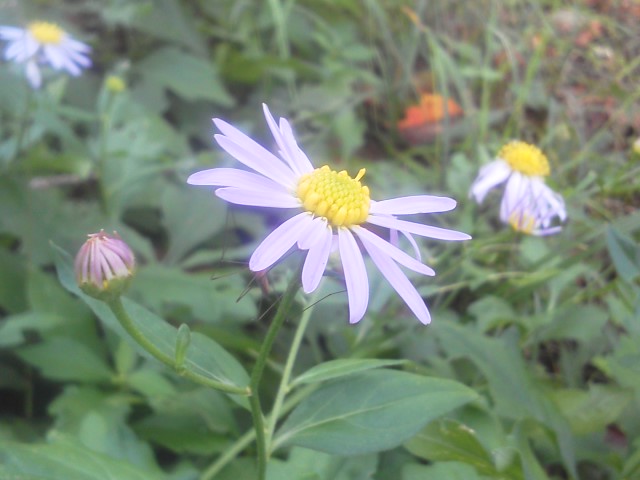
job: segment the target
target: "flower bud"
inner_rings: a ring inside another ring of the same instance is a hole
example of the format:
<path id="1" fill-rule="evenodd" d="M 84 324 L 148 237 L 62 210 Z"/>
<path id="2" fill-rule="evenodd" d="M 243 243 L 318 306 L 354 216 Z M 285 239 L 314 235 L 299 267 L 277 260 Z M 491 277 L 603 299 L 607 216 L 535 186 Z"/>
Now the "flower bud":
<path id="1" fill-rule="evenodd" d="M 75 259 L 75 271 L 78 284 L 86 294 L 104 301 L 120 296 L 127 288 L 135 267 L 135 258 L 130 248 L 119 236 L 116 232 L 109 236 L 102 229 L 99 233 L 89 234 L 88 239 L 79 251 Z"/>
<path id="2" fill-rule="evenodd" d="M 126 89 L 126 84 L 123 78 L 119 76 L 115 75 L 109 75 L 105 80 L 105 87 L 109 92 L 114 93 L 120 93 Z"/>

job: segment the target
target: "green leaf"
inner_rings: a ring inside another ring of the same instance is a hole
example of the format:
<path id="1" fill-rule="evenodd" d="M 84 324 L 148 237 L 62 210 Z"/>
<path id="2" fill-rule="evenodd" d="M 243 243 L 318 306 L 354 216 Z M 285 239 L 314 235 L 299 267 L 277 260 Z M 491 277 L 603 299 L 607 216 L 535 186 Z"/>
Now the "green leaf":
<path id="1" fill-rule="evenodd" d="M 552 397 L 558 405 L 568 420 L 574 433 L 581 435 L 599 431 L 604 431 L 607 425 L 615 422 L 633 398 L 632 392 L 612 386 L 595 384 L 590 386 L 588 391 L 574 389 L 552 390 Z"/>
<path id="2" fill-rule="evenodd" d="M 515 440 L 516 447 L 518 451 L 520 458 L 525 480 L 548 480 L 548 477 L 544 469 L 532 451 L 529 443 L 528 436 L 529 430 L 534 429 L 536 425 L 531 425 L 531 421 L 526 420 L 518 422 L 515 426 L 513 435 Z"/>
<path id="3" fill-rule="evenodd" d="M 574 445 L 569 425 L 558 409 L 532 377 L 527 368 L 521 355 L 507 338 L 497 339 L 489 338 L 465 328 L 456 325 L 440 323 L 434 329 L 444 349 L 454 358 L 461 357 L 469 358 L 480 370 L 488 381 L 498 412 L 510 418 L 519 419 L 530 416 L 538 420 L 555 433 L 565 466 L 576 477 Z"/>
<path id="4" fill-rule="evenodd" d="M 163 222 L 170 236 L 169 249 L 164 259 L 165 263 L 174 264 L 182 258 L 196 246 L 211 238 L 224 228 L 226 219 L 226 209 L 225 202 L 213 201 L 212 191 L 208 189 L 181 189 L 169 187 L 165 189 L 162 200 Z"/>
<path id="5" fill-rule="evenodd" d="M 230 354 L 210 338 L 196 332 L 191 334 L 191 343 L 187 351 L 185 361 L 183 366 L 188 370 L 192 371 L 216 381 L 238 387 L 244 387 L 248 385 L 249 379 L 248 375 L 240 363 Z M 77 287 L 73 273 L 71 257 L 64 251 L 53 244 L 58 275 L 63 286 L 80 297 L 106 325 L 128 341 L 140 354 L 151 358 L 149 354 L 132 339 L 124 330 L 108 307 L 102 302 L 87 296 Z M 136 327 L 167 356 L 175 359 L 175 349 L 177 333 L 177 329 L 156 315 L 140 305 L 123 297 L 123 305 Z M 242 405 L 246 405 L 246 399 L 237 401 Z"/>
<path id="6" fill-rule="evenodd" d="M 626 479 L 639 478 L 640 476 L 640 448 L 636 445 L 635 451 L 629 455 L 624 464 L 622 472 L 622 478 Z"/>
<path id="7" fill-rule="evenodd" d="M 612 260 L 619 275 L 628 282 L 631 283 L 640 275 L 640 246 L 630 238 L 623 234 L 613 227 L 609 227 L 606 232 L 607 247 Z"/>
<path id="8" fill-rule="evenodd" d="M 246 321 L 255 318 L 257 312 L 254 300 L 249 294 L 238 300 L 238 296 L 246 287 L 246 282 L 240 275 L 228 276 L 214 280 L 211 273 L 198 273 L 188 274 L 176 267 L 168 267 L 157 264 L 153 264 L 139 268 L 131 288 L 131 296 L 139 299 L 155 311 L 161 313 L 177 306 L 190 310 L 194 317 L 207 323 L 218 324 L 224 320 Z"/>
<path id="9" fill-rule="evenodd" d="M 466 464 L 472 467 L 479 473 L 494 479 L 503 479 L 514 480 L 524 478 L 517 468 L 511 468 L 507 471 L 502 472 L 498 470 L 491 455 L 478 440 L 475 432 L 464 424 L 451 420 L 441 420 L 428 425 L 404 445 L 411 453 L 421 458 L 434 462 L 440 461 L 447 462 L 458 462 Z"/>
<path id="10" fill-rule="evenodd" d="M 311 368 L 293 380 L 291 386 L 303 384 L 318 383 L 324 381 L 333 379 L 359 372 L 406 363 L 404 360 L 378 359 L 338 359 L 325 362 Z"/>
<path id="11" fill-rule="evenodd" d="M 205 43 L 199 34 L 199 29 L 194 28 L 195 19 L 185 13 L 180 1 L 174 0 L 153 0 L 149 2 L 142 2 L 138 8 L 130 10 L 131 18 L 126 19 L 128 24 L 141 31 L 176 44 L 181 44 L 198 52 L 206 52 Z M 119 3 L 119 10 L 132 8 L 132 5 Z"/>
<path id="12" fill-rule="evenodd" d="M 204 388 L 199 388 L 194 390 L 167 395 L 160 399 L 152 399 L 151 404 L 154 412 L 135 424 L 134 428 L 142 437 L 152 442 L 157 443 L 178 453 L 190 453 L 208 455 L 221 450 L 229 441 L 224 437 L 230 433 L 237 434 L 237 427 L 234 420 L 229 403 L 220 392 Z"/>
<path id="13" fill-rule="evenodd" d="M 298 479 L 303 480 L 364 480 L 374 478 L 377 468 L 377 455 L 373 454 L 345 457 L 340 457 L 312 450 L 296 447 L 291 449 L 286 462 L 278 462 L 270 461 L 267 471 L 267 480 Z"/>
<path id="14" fill-rule="evenodd" d="M 430 421 L 476 398 L 476 393 L 461 384 L 448 380 L 427 377 L 399 371 L 381 369 L 362 372 L 320 387 L 307 398 L 292 412 L 276 435 L 275 445 L 297 445 L 339 455 L 370 453 L 393 448 L 409 438 Z"/>
<path id="15" fill-rule="evenodd" d="M 19 345 L 25 341 L 24 331 L 35 331 L 41 334 L 52 330 L 65 323 L 65 318 L 55 314 L 36 312 L 28 312 L 30 313 L 19 314 L 6 317 L 0 327 L 0 346 L 5 347 Z"/>
<path id="16" fill-rule="evenodd" d="M 19 256 L 0 247 L 0 307 L 11 313 L 18 313 L 24 311 L 27 307 L 27 299 L 25 294 L 26 280 L 26 271 L 25 260 Z M 0 204 L 2 200 L 2 187 L 0 184 Z M 0 228 L 2 228 L 2 220 L 0 220 Z"/>
<path id="17" fill-rule="evenodd" d="M 468 311 L 477 319 L 480 330 L 487 331 L 512 323 L 517 322 L 518 317 L 509 303 L 501 297 L 491 295 L 487 295 L 469 305 Z"/>
<path id="18" fill-rule="evenodd" d="M 413 464 L 406 465 L 402 470 L 402 480 L 480 480 L 487 477 L 480 477 L 472 467 L 461 463 L 453 462 L 440 462 L 428 466 Z"/>
<path id="19" fill-rule="evenodd" d="M 29 265 L 49 264 L 52 258 L 51 251 L 48 246 L 50 239 L 61 245 L 78 245 L 88 232 L 95 231 L 95 226 L 106 222 L 96 202 L 70 202 L 65 198 L 61 189 L 30 189 L 26 183 L 16 181 L 6 175 L 0 178 L 0 231 L 7 232 L 20 238 L 20 251 L 29 256 Z M 15 261 L 8 264 L 9 268 L 16 269 Z M 25 294 L 21 293 L 13 302 L 17 301 Z M 12 280 L 16 282 L 21 281 L 19 276 Z M 0 275 L 1 282 L 5 273 Z M 15 287 L 8 290 L 15 291 Z"/>
<path id="20" fill-rule="evenodd" d="M 594 305 L 580 305 L 568 304 L 558 309 L 553 321 L 534 332 L 528 340 L 530 344 L 538 343 L 550 340 L 561 340 L 568 339 L 577 340 L 583 343 L 594 342 L 599 342 L 603 329 L 607 322 L 609 317 L 606 311 L 599 307 Z"/>
<path id="21" fill-rule="evenodd" d="M 199 58 L 174 47 L 165 47 L 154 52 L 138 64 L 138 69 L 144 76 L 147 83 L 169 89 L 186 100 L 209 100 L 221 106 L 228 107 L 233 106 L 234 102 L 221 81 L 213 62 Z"/>
<path id="22" fill-rule="evenodd" d="M 70 384 L 50 405 L 48 411 L 56 419 L 53 431 L 63 433 L 79 440 L 83 446 L 117 459 L 124 460 L 143 468 L 158 470 L 153 453 L 149 445 L 138 438 L 127 422 L 130 411 L 131 395 L 124 393 L 108 393 L 102 390 L 85 386 L 79 387 Z"/>
<path id="23" fill-rule="evenodd" d="M 191 342 L 183 365 L 186 369 L 197 373 L 213 380 L 233 386 L 244 387 L 249 384 L 249 378 L 243 367 L 236 359 L 213 340 L 197 332 L 192 332 L 191 337 Z M 177 329 L 143 307 L 127 299 L 123 299 L 124 306 L 136 326 L 142 333 L 147 338 L 168 356 L 175 359 L 175 346 L 177 334 Z"/>
<path id="24" fill-rule="evenodd" d="M 8 442 L 0 444 L 0 462 L 4 467 L 3 474 L 8 472 L 12 475 L 4 478 L 34 478 L 43 479 L 124 480 L 159 480 L 164 477 L 154 472 L 137 467 L 126 461 L 118 460 L 76 444 L 58 435 L 54 444 L 23 444 Z"/>
<path id="25" fill-rule="evenodd" d="M 53 337 L 40 344 L 22 348 L 17 351 L 18 356 L 28 363 L 38 368 L 45 377 L 56 380 L 82 381 L 89 382 L 105 382 L 111 379 L 112 373 L 106 361 L 92 349 L 75 339 L 64 337 Z"/>

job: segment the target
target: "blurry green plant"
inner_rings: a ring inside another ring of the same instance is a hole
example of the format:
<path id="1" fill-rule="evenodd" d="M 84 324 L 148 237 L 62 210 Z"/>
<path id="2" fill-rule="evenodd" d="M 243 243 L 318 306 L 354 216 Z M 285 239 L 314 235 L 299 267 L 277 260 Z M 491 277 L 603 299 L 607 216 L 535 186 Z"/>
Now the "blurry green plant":
<path id="1" fill-rule="evenodd" d="M 40 2 L 30 0 L 0 4 L 0 25 L 24 26 L 34 18 L 57 22 L 92 49 L 93 67 L 76 78 L 47 74 L 36 92 L 10 62 L 0 63 L 0 477 L 127 479 L 255 479 L 255 438 L 246 396 L 225 393 L 185 378 L 188 371 L 244 389 L 288 279 L 288 264 L 253 280 L 244 265 L 261 237 L 279 219 L 211 201 L 211 193 L 186 188 L 185 178 L 205 165 L 228 166 L 228 158 L 211 148 L 211 117 L 227 118 L 270 148 L 267 132 L 255 114 L 264 100 L 294 123 L 299 140 L 313 159 L 352 171 L 365 163 L 370 184 L 388 197 L 426 192 L 456 197 L 459 207 L 441 225 L 472 233 L 475 239 L 460 251 L 419 243 L 425 260 L 438 271 L 437 281 L 416 285 L 429 300 L 434 322 L 427 328 L 417 325 L 384 281 L 372 277 L 369 313 L 357 328 L 346 326 L 344 289 L 334 277 L 324 279 L 313 310 L 300 296 L 292 299 L 291 322 L 285 322 L 266 362 L 261 393 L 264 407 L 275 406 L 264 420 L 272 449 L 267 479 L 533 479 L 628 480 L 640 477 L 639 357 L 640 287 L 639 213 L 640 165 L 631 145 L 638 138 L 638 11 L 632 2 L 560 2 L 548 0 L 453 2 L 350 0 L 327 2 L 304 0 L 109 0 L 101 2 Z M 568 221 L 559 236 L 538 239 L 509 231 L 495 222 L 499 196 L 490 194 L 480 208 L 466 198 L 478 168 L 492 160 L 500 146 L 515 137 L 540 146 L 551 163 L 550 187 L 566 197 Z M 122 305 L 134 325 L 172 362 L 169 369 L 130 338 L 105 304 L 85 295 L 77 286 L 70 256 L 86 233 L 117 230 L 136 254 L 138 269 Z M 453 124 L 444 118 L 431 135 L 408 146 L 397 132 L 397 122 L 426 90 L 455 100 L 465 114 Z"/>

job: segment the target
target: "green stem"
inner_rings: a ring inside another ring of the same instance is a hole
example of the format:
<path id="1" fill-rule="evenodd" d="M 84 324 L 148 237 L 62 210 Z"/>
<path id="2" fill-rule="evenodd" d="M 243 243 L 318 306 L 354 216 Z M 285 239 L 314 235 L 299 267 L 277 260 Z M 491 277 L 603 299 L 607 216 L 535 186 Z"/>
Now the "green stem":
<path id="1" fill-rule="evenodd" d="M 13 162 L 19 155 L 22 149 L 22 145 L 24 140 L 25 134 L 28 128 L 29 121 L 31 110 L 31 105 L 33 97 L 33 91 L 31 88 L 27 88 L 27 91 L 25 101 L 25 108 L 21 117 L 19 126 L 18 135 L 17 134 L 14 150 L 9 161 L 7 165 Z"/>
<path id="2" fill-rule="evenodd" d="M 281 378 L 277 393 L 270 416 L 266 432 L 266 436 L 267 460 L 271 454 L 270 445 L 274 433 L 280 410 L 283 404 L 285 396 L 288 392 L 290 386 L 289 382 L 294 364 L 307 326 L 315 303 L 315 294 L 309 300 L 308 307 L 304 310 L 294 336 Z"/>
<path id="3" fill-rule="evenodd" d="M 256 441 L 258 458 L 258 480 L 264 480 L 266 473 L 267 456 L 265 438 L 265 431 L 263 414 L 260 402 L 259 392 L 259 388 L 267 358 L 270 352 L 277 334 L 284 322 L 300 286 L 299 275 L 296 274 L 285 292 L 283 296 L 264 340 L 255 365 L 251 374 L 250 385 L 251 395 L 249 399 L 250 403 L 256 437 Z"/>
<path id="4" fill-rule="evenodd" d="M 115 316 L 123 327 L 129 334 L 141 347 L 155 358 L 177 372 L 180 375 L 194 382 L 210 388 L 216 389 L 227 393 L 247 396 L 251 394 L 251 390 L 247 387 L 239 387 L 222 383 L 211 379 L 195 372 L 184 368 L 184 365 L 178 365 L 175 358 L 163 352 L 144 335 L 135 325 L 126 311 L 120 297 L 109 301 L 108 300 L 107 304 Z"/>
<path id="5" fill-rule="evenodd" d="M 202 473 L 200 480 L 212 480 L 215 476 L 218 473 L 255 439 L 256 435 L 256 429 L 251 429 L 242 436 L 213 463 Z M 311 384 L 301 388 L 289 397 L 279 412 L 280 417 L 285 415 L 317 388 L 319 384 Z M 270 414 L 267 420 L 271 421 L 272 414 Z"/>

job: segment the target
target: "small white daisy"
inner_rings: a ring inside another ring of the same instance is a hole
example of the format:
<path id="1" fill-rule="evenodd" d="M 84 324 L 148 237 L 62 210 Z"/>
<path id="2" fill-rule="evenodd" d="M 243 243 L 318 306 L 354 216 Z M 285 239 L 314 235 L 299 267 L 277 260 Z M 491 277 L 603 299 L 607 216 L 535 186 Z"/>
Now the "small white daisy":
<path id="1" fill-rule="evenodd" d="M 302 272 L 302 284 L 304 292 L 309 293 L 317 288 L 324 273 L 331 251 L 337 250 L 341 259 L 348 298 L 350 323 L 357 323 L 364 315 L 369 301 L 369 284 L 361 247 L 367 252 L 376 266 L 421 322 L 425 324 L 430 323 L 430 315 L 423 299 L 397 264 L 424 275 L 435 275 L 434 271 L 394 245 L 397 232 L 401 232 L 415 245 L 412 234 L 450 241 L 467 240 L 470 236 L 460 232 L 397 219 L 399 215 L 450 211 L 457 205 L 453 199 L 427 195 L 404 197 L 380 201 L 370 201 L 369 188 L 360 184 L 366 169 L 361 169 L 354 179 L 345 171 L 337 172 L 326 165 L 316 169 L 296 143 L 290 124 L 282 117 L 277 124 L 264 104 L 265 117 L 280 151 L 280 159 L 234 127 L 220 119 L 212 120 L 222 134 L 215 135 L 215 139 L 222 148 L 255 173 L 233 168 L 216 168 L 195 173 L 187 179 L 189 184 L 215 186 L 217 196 L 231 203 L 250 206 L 293 209 L 301 211 L 281 224 L 264 239 L 251 256 L 248 267 L 256 273 L 269 268 L 294 246 L 307 252 Z M 368 229 L 368 224 L 390 230 L 392 239 L 387 241 Z"/>
<path id="2" fill-rule="evenodd" d="M 87 55 L 91 50 L 89 46 L 74 39 L 58 26 L 52 23 L 37 21 L 29 24 L 26 29 L 9 26 L 0 26 L 0 39 L 8 42 L 4 51 L 5 60 L 25 65 L 27 79 L 32 87 L 36 89 L 42 85 L 42 76 L 39 65 L 48 65 L 55 70 L 63 70 L 73 76 L 77 76 L 81 74 L 83 68 L 91 67 L 91 60 Z"/>
<path id="3" fill-rule="evenodd" d="M 544 177 L 550 175 L 550 167 L 547 158 L 536 146 L 520 141 L 512 141 L 503 146 L 494 161 L 482 167 L 470 190 L 470 194 L 478 203 L 482 202 L 490 190 L 505 182 L 506 186 L 500 208 L 500 218 L 503 223 L 511 225 L 515 230 L 534 235 L 550 235 L 560 231 L 561 227 L 552 225 L 554 218 L 558 218 L 561 222 L 566 220 L 566 211 L 564 201 L 561 195 L 555 192 L 544 183 Z"/>

